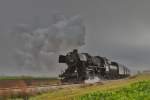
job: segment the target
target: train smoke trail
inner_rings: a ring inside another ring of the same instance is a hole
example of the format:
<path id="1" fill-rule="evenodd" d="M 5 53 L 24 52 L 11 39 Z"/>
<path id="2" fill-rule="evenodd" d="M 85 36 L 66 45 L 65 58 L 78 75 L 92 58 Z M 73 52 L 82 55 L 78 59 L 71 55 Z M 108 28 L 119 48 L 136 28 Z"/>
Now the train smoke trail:
<path id="1" fill-rule="evenodd" d="M 35 70 L 48 70 L 46 69 L 52 70 L 55 66 L 56 68 L 57 57 L 57 53 L 58 55 L 59 51 L 67 50 L 80 47 L 80 46 L 84 45 L 85 31 L 85 27 L 80 16 L 75 16 L 68 18 L 61 14 L 55 14 L 52 20 L 53 20 L 53 24 L 45 28 L 40 27 L 36 27 L 39 25 L 34 25 L 22 24 L 18 25 L 12 32 L 14 35 L 16 42 L 17 48 L 15 48 L 15 56 L 14 56 L 19 66 L 23 66 L 23 69 L 27 69 L 27 68 Z"/>

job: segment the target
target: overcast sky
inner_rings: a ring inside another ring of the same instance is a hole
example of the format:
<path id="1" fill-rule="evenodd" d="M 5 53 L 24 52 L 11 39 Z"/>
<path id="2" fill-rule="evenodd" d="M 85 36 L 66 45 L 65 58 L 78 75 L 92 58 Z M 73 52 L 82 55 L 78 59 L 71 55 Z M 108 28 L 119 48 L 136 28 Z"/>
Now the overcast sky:
<path id="1" fill-rule="evenodd" d="M 86 38 L 85 45 L 81 51 L 85 50 L 85 52 L 88 52 L 94 55 L 98 55 L 105 56 L 126 65 L 134 72 L 138 70 L 145 70 L 150 69 L 150 10 L 150 0 L 0 0 L 0 74 L 13 74 L 18 73 L 17 67 L 14 66 L 12 62 L 13 62 L 11 55 L 13 46 L 12 43 L 13 40 L 8 32 L 12 28 L 19 24 L 29 24 L 37 20 L 38 18 L 38 22 L 42 27 L 47 26 L 52 22 L 51 17 L 54 12 L 62 12 L 64 15 L 69 16 L 77 15 L 77 14 L 81 15 L 84 21 L 86 29 Z M 50 75 L 56 75 L 55 71 L 56 72 L 60 72 L 60 68 L 56 68 L 49 71 Z M 44 75 L 44 71 L 42 75 Z"/>

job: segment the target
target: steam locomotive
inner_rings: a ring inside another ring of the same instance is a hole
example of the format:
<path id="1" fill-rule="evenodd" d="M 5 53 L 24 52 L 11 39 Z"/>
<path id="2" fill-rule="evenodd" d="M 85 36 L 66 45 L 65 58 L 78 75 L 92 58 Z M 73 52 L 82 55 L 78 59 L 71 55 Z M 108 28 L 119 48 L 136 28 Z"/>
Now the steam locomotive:
<path id="1" fill-rule="evenodd" d="M 59 63 L 64 63 L 68 65 L 67 69 L 58 76 L 61 78 L 62 82 L 77 83 L 83 82 L 88 79 L 93 79 L 94 77 L 98 77 L 100 79 L 118 79 L 128 77 L 130 74 L 130 70 L 125 66 L 116 62 L 111 61 L 109 60 L 105 57 L 96 56 L 92 56 L 87 53 L 78 53 L 78 51 L 79 50 L 75 49 L 73 51 L 68 53 L 65 55 L 60 55 L 59 58 Z"/>

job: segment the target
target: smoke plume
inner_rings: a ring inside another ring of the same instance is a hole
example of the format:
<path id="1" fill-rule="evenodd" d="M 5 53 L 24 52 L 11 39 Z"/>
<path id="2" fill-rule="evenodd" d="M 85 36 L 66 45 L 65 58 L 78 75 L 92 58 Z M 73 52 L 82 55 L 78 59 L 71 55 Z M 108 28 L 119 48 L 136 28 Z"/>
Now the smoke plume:
<path id="1" fill-rule="evenodd" d="M 63 51 L 71 49 L 80 47 L 80 46 L 84 45 L 85 32 L 85 28 L 81 18 L 79 15 L 68 18 L 61 14 L 56 14 L 52 17 L 53 23 L 45 28 L 41 27 L 38 27 L 41 25 L 29 24 L 21 24 L 14 28 L 12 32 L 16 42 L 15 44 L 16 46 L 15 50 L 14 48 L 15 53 L 14 57 L 15 57 L 17 64 L 18 65 L 23 69 L 41 70 L 53 70 L 54 67 L 58 67 L 56 65 L 58 59 L 57 57 L 60 51 Z"/>

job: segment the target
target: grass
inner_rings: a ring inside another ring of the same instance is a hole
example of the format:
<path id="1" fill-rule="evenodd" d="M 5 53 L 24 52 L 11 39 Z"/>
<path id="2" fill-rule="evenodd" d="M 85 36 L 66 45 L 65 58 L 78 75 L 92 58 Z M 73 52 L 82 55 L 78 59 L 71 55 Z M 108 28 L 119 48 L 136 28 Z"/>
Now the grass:
<path id="1" fill-rule="evenodd" d="M 119 89 L 115 91 L 98 91 L 91 93 L 85 95 L 74 99 L 72 100 L 150 100 L 150 80 L 148 81 L 142 81 L 135 83 L 132 84 L 123 88 Z"/>
<path id="2" fill-rule="evenodd" d="M 104 92 L 102 91 L 106 91 L 106 94 L 110 95 L 109 94 L 109 91 L 115 91 L 119 90 L 118 91 L 124 87 L 130 87 L 130 85 L 133 86 L 130 84 L 133 84 L 137 82 L 148 80 L 150 80 L 150 74 L 141 74 L 133 77 L 129 77 L 129 79 L 119 80 L 113 81 L 109 81 L 104 84 L 100 84 L 86 85 L 75 86 L 64 88 L 49 92 L 50 93 L 45 93 L 41 95 L 39 95 L 29 99 L 30 100 L 74 100 L 72 99 L 78 100 L 82 100 L 82 99 L 81 99 L 79 98 L 84 98 L 84 96 L 86 96 L 92 93 L 97 93 L 98 95 L 102 93 Z M 117 94 L 119 92 L 110 92 L 111 93 Z M 128 99 L 131 100 L 136 100 L 134 99 Z M 88 100 L 93 100 L 91 99 L 87 99 Z M 114 100 L 112 99 L 107 99 L 110 100 Z M 125 100 L 129 100 L 127 99 L 122 99 Z M 127 89 L 125 88 L 127 90 L 129 89 L 127 88 Z M 97 99 L 96 99 L 94 100 L 99 100 Z M 87 100 L 85 99 L 83 99 L 84 100 Z M 120 100 L 119 98 L 118 100 Z"/>

